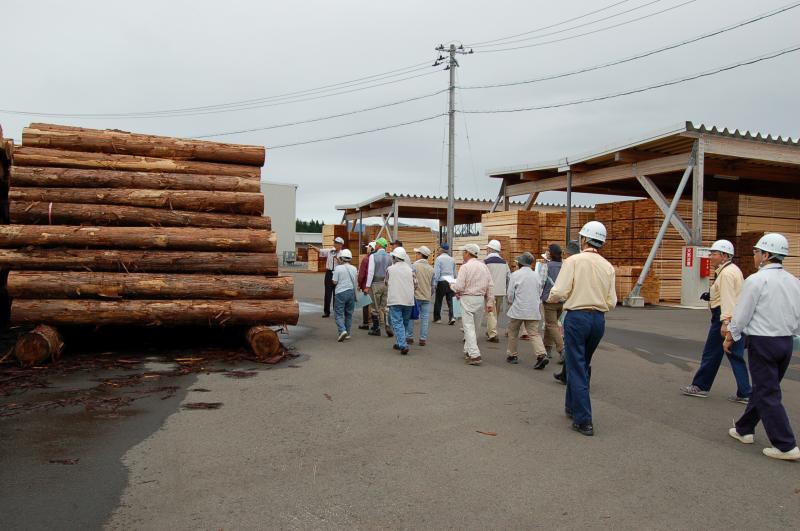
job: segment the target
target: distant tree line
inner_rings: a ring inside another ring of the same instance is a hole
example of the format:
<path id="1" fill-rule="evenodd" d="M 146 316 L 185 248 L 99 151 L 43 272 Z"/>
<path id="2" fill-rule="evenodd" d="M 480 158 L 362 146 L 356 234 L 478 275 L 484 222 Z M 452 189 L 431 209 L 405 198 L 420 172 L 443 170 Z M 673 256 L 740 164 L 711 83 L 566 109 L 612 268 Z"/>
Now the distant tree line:
<path id="1" fill-rule="evenodd" d="M 321 233 L 323 228 L 324 222 L 315 220 L 305 221 L 296 219 L 296 232 L 315 233 Z"/>

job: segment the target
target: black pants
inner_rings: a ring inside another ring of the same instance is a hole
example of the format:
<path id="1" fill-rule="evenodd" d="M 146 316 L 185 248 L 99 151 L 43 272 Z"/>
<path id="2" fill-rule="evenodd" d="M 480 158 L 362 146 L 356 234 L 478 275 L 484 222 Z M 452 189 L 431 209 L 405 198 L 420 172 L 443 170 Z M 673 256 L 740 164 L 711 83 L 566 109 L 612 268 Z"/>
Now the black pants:
<path id="1" fill-rule="evenodd" d="M 444 298 L 446 299 L 450 321 L 453 319 L 453 293 L 448 282 L 446 281 L 439 281 L 436 286 L 435 301 L 433 312 L 433 317 L 434 321 L 439 321 L 441 318 L 442 303 Z"/>
<path id="2" fill-rule="evenodd" d="M 369 305 L 366 305 L 362 307 L 362 312 L 363 324 L 365 325 L 369 324 L 371 320 L 370 311 Z"/>
<path id="3" fill-rule="evenodd" d="M 333 297 L 335 286 L 332 281 L 333 275 L 333 271 L 329 270 L 326 270 L 324 280 L 325 291 L 324 298 L 324 315 L 330 315 L 331 311 L 331 305 Z"/>

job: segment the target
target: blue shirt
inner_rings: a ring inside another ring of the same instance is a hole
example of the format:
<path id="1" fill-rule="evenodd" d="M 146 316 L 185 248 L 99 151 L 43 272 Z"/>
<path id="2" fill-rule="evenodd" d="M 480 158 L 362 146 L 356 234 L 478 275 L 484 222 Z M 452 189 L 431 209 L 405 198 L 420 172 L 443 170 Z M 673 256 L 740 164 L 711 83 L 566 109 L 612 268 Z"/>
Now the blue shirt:
<path id="1" fill-rule="evenodd" d="M 442 276 L 450 276 L 455 278 L 455 261 L 448 253 L 442 253 L 435 259 L 434 268 L 434 272 L 432 281 L 434 286 L 440 281 Z"/>

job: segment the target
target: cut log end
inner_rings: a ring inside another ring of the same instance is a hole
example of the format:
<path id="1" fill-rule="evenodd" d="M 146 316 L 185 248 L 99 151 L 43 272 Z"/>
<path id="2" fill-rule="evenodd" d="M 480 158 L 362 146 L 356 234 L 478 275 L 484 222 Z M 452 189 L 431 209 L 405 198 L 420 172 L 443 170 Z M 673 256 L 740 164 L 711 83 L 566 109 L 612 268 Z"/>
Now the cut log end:
<path id="1" fill-rule="evenodd" d="M 248 330 L 246 334 L 246 338 L 249 345 L 254 354 L 260 358 L 266 359 L 278 356 L 282 353 L 283 349 L 277 333 L 269 327 L 261 325 L 253 327 Z"/>
<path id="2" fill-rule="evenodd" d="M 42 363 L 50 359 L 54 362 L 58 360 L 63 352 L 64 344 L 60 334 L 55 328 L 47 325 L 38 325 L 32 330 L 20 336 L 16 343 L 14 351 L 16 358 L 23 367 L 28 367 Z"/>

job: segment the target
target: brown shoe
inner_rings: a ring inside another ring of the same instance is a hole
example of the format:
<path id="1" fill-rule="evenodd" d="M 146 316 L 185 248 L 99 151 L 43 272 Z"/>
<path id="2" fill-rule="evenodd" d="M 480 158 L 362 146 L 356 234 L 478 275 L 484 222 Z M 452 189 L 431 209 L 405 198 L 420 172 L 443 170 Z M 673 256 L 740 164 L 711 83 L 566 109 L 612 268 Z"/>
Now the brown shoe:
<path id="1" fill-rule="evenodd" d="M 420 341 L 419 339 L 419 346 L 425 346 L 426 344 L 426 340 L 421 339 Z"/>
<path id="2" fill-rule="evenodd" d="M 499 343 L 500 341 L 498 337 L 497 336 L 493 336 L 488 338 L 488 342 L 493 343 Z"/>
<path id="3" fill-rule="evenodd" d="M 481 365 L 482 361 L 481 356 L 474 358 L 468 358 L 467 360 L 467 364 L 476 366 Z"/>
<path id="4" fill-rule="evenodd" d="M 525 341 L 530 340 L 530 336 L 526 334 L 524 334 L 520 336 L 519 339 Z"/>
<path id="5" fill-rule="evenodd" d="M 414 339 L 412 338 L 407 338 L 407 342 L 408 344 L 412 344 L 414 343 Z"/>

